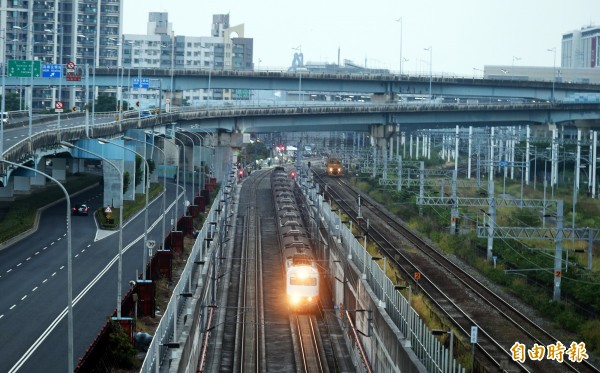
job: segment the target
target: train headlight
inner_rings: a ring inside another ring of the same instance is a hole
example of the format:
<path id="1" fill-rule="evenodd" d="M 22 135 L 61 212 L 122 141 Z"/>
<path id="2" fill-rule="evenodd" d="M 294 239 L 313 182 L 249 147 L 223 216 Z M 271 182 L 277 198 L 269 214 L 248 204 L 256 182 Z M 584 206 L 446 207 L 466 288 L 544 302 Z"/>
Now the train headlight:
<path id="1" fill-rule="evenodd" d="M 292 295 L 294 296 L 290 296 L 290 302 L 293 304 L 298 304 L 300 301 L 300 296 L 296 295 Z"/>
<path id="2" fill-rule="evenodd" d="M 298 277 L 302 279 L 306 279 L 307 278 L 309 274 L 307 270 L 299 270 L 297 274 Z"/>
<path id="3" fill-rule="evenodd" d="M 312 297 L 308 297 L 307 300 L 309 303 L 312 302 L 313 298 Z"/>
<path id="4" fill-rule="evenodd" d="M 329 171 L 332 172 L 333 170 L 333 168 L 331 167 L 329 167 Z"/>

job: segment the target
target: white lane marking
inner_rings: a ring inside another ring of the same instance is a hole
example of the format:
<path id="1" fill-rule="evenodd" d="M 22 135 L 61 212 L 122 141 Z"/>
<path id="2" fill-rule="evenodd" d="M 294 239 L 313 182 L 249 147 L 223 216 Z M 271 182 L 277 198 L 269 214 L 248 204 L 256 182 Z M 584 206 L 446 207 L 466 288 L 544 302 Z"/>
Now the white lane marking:
<path id="1" fill-rule="evenodd" d="M 57 241 L 60 241 L 61 239 L 61 237 L 59 237 L 58 236 Z"/>
<path id="2" fill-rule="evenodd" d="M 48 279 L 45 279 L 41 282 L 44 283 L 48 281 Z"/>
<path id="3" fill-rule="evenodd" d="M 26 295 L 22 297 L 21 300 L 22 302 L 26 297 L 27 299 L 27 295 Z"/>
<path id="4" fill-rule="evenodd" d="M 51 244 L 51 246 L 54 245 L 55 242 L 51 242 L 50 246 Z"/>
<path id="5" fill-rule="evenodd" d="M 12 271 L 12 269 L 10 269 L 5 272 L 8 273 Z"/>
<path id="6" fill-rule="evenodd" d="M 34 254 L 34 255 L 38 255 L 40 252 L 39 251 Z"/>
<path id="7" fill-rule="evenodd" d="M 65 266 L 64 265 L 60 267 L 59 270 L 62 270 Z"/>
<path id="8" fill-rule="evenodd" d="M 22 263 L 18 263 L 16 266 L 18 267 L 22 265 Z"/>
<path id="9" fill-rule="evenodd" d="M 32 258 L 30 257 L 29 257 L 25 260 L 28 261 Z"/>
<path id="10" fill-rule="evenodd" d="M 23 355 L 13 366 L 9 371 L 9 373 L 13 373 L 19 370 L 32 355 L 53 330 L 57 327 L 58 323 L 64 319 L 67 314 L 67 307 L 65 307 L 59 315 L 52 321 L 48 327 L 38 338 Z M 118 252 L 113 258 L 79 294 L 73 299 L 73 305 L 74 307 L 108 271 L 118 260 Z M 135 244 L 143 238 L 143 234 L 122 249 L 122 254 L 126 252 Z M 160 221 L 158 220 L 153 224 L 152 228 Z"/>
<path id="11" fill-rule="evenodd" d="M 16 304 L 15 304 L 8 309 L 11 310 L 15 308 L 16 306 Z"/>
<path id="12" fill-rule="evenodd" d="M 80 255 L 78 254 L 76 254 L 75 257 L 76 258 Z"/>
<path id="13" fill-rule="evenodd" d="M 36 291 L 38 289 L 37 285 L 36 287 L 32 289 L 32 292 Z"/>
<path id="14" fill-rule="evenodd" d="M 42 249 L 42 250 L 46 250 L 47 248 L 47 246 Z"/>
<path id="15" fill-rule="evenodd" d="M 50 276 L 52 277 L 56 275 L 56 272 L 55 272 Z"/>

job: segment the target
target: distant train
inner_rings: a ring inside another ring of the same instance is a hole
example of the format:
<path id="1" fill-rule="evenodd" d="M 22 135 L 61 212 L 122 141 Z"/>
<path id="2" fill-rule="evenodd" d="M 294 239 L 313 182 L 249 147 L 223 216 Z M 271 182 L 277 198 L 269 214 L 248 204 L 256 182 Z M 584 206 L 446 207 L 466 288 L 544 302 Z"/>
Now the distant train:
<path id="1" fill-rule="evenodd" d="M 275 211 L 278 221 L 278 228 L 285 268 L 286 294 L 290 308 L 295 312 L 312 312 L 318 307 L 319 287 L 319 273 L 314 251 L 306 230 L 304 227 L 294 192 L 295 185 L 292 178 L 285 170 L 276 169 L 272 172 L 271 179 L 272 191 L 275 204 Z"/>
<path id="2" fill-rule="evenodd" d="M 328 158 L 326 162 L 326 166 L 327 172 L 329 176 L 342 176 L 343 172 L 343 168 L 341 160 L 339 158 L 331 157 L 329 158 Z"/>

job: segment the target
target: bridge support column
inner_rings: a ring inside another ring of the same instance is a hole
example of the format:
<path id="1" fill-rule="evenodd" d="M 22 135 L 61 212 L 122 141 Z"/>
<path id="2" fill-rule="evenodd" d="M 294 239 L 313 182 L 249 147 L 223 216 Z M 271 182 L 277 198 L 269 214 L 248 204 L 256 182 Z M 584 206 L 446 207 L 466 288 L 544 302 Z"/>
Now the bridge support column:
<path id="1" fill-rule="evenodd" d="M 73 174 L 79 173 L 84 171 L 84 159 L 75 159 L 75 158 L 70 160 L 70 173 Z"/>
<path id="2" fill-rule="evenodd" d="M 240 148 L 242 145 L 242 133 L 235 133 L 219 132 L 218 135 L 217 144 L 215 144 L 215 154 L 213 171 L 214 175 L 218 182 L 223 181 L 228 176 L 229 168 L 229 163 L 232 158 L 234 148 Z"/>
<path id="3" fill-rule="evenodd" d="M 11 178 L 5 178 L 7 179 L 7 183 L 4 187 L 0 187 L 0 201 L 12 201 L 14 194 L 14 188 L 13 190 L 14 180 Z"/>
<path id="4" fill-rule="evenodd" d="M 16 176 L 15 174 L 14 178 L 13 191 L 21 193 L 28 194 L 31 192 L 31 188 L 30 177 L 28 176 Z"/>
<path id="5" fill-rule="evenodd" d="M 121 182 L 119 179 L 119 174 L 115 168 L 108 164 L 103 165 L 104 194 L 103 206 L 110 206 L 114 207 L 119 208 L 121 207 L 120 202 L 121 190 L 120 192 Z M 111 160 L 112 164 L 113 163 L 122 170 L 124 169 L 124 160 Z"/>
<path id="6" fill-rule="evenodd" d="M 30 177 L 30 182 L 32 186 L 45 186 L 46 184 L 46 178 L 42 175 L 40 173 L 36 173 L 36 174 Z M 35 164 L 35 168 L 40 171 L 45 172 L 46 172 L 46 159 L 47 158 L 43 157 L 42 158 L 36 161 Z"/>
<path id="7" fill-rule="evenodd" d="M 63 182 L 66 181 L 66 169 L 67 159 L 65 158 L 53 158 L 52 161 L 53 168 L 52 169 L 52 174 L 51 176 L 59 181 Z"/>

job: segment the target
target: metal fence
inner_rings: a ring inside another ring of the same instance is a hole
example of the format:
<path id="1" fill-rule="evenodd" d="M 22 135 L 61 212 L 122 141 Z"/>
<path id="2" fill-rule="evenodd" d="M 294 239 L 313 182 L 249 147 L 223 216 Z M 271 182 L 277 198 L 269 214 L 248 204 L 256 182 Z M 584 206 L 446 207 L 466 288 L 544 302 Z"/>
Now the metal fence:
<path id="1" fill-rule="evenodd" d="M 307 179 L 301 179 L 302 187 L 306 197 L 318 208 L 320 219 L 327 228 L 332 236 L 339 237 L 346 256 L 364 276 L 370 288 L 377 297 L 376 301 L 389 316 L 392 321 L 402 334 L 399 338 L 405 338 L 405 346 L 410 346 L 418 358 L 429 372 L 463 372 L 466 370 L 453 358 L 449 358 L 450 353 L 431 332 L 403 295 L 397 291 L 395 285 L 387 276 L 382 268 L 374 262 L 373 258 L 365 249 L 346 225 L 342 224 L 340 216 L 330 206 L 319 193 L 319 185 L 308 185 Z M 394 362 L 390 360 L 390 366 L 395 366 Z"/>
<path id="2" fill-rule="evenodd" d="M 181 360 L 187 364 L 191 362 L 198 362 L 199 354 L 201 350 L 197 344 L 206 325 L 204 316 L 205 306 L 215 302 L 215 288 L 217 283 L 213 274 L 218 272 L 221 265 L 220 254 L 227 229 L 227 222 L 229 214 L 231 193 L 229 185 L 225 188 L 221 188 L 213 203 L 202 228 L 199 232 L 189 257 L 178 281 L 174 288 L 167 307 L 156 330 L 141 368 L 139 372 L 159 372 L 160 368 L 169 357 L 169 349 L 176 348 L 181 351 Z M 193 317 L 192 322 L 193 326 L 187 339 L 180 340 L 182 330 L 181 325 L 185 324 L 189 316 Z M 196 311 L 189 314 L 185 312 L 192 308 L 191 304 L 194 299 L 196 305 L 200 302 L 201 307 L 196 307 Z"/>

